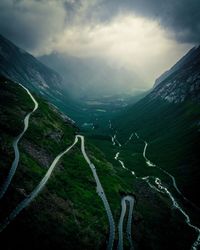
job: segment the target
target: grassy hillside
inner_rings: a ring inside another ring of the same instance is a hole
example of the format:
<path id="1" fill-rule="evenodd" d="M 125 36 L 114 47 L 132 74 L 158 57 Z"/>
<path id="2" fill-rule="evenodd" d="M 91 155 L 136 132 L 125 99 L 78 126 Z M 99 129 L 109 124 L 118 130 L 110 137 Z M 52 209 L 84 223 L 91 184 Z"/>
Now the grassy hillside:
<path id="1" fill-rule="evenodd" d="M 105 249 L 109 230 L 106 214 L 102 202 L 96 192 L 96 186 L 92 174 L 81 153 L 79 143 L 69 153 L 64 156 L 55 169 L 45 188 L 33 202 L 25 209 L 17 217 L 0 235 L 1 244 L 8 250 L 19 249 Z M 112 146 L 110 139 L 106 138 L 102 140 L 93 137 L 85 139 L 87 153 L 94 164 L 107 197 L 117 226 L 121 209 L 121 198 L 126 192 L 135 195 L 136 199 L 134 210 L 133 236 L 135 249 L 168 249 L 172 248 L 184 250 L 189 249 L 196 236 L 195 232 L 186 225 L 181 215 L 175 210 L 171 208 L 171 203 L 168 197 L 161 195 L 152 189 L 143 181 L 135 178 L 122 168 L 113 158 L 118 149 Z M 21 159 L 16 174 L 6 195 L 0 203 L 0 222 L 16 207 L 16 205 L 30 193 L 43 177 L 55 156 L 71 144 L 78 129 L 64 119 L 56 109 L 35 95 L 40 107 L 30 118 L 30 125 L 19 145 Z M 1 89 L 0 94 L 0 139 L 1 143 L 0 152 L 1 171 L 0 178 L 0 184 L 4 181 L 10 168 L 14 156 L 12 145 L 13 138 L 23 130 L 23 120 L 26 113 L 33 109 L 33 104 L 26 92 L 18 85 L 1 77 L 0 82 Z M 125 249 L 129 249 L 129 243 L 125 241 Z M 117 232 L 115 246 L 117 246 Z"/>
<path id="2" fill-rule="evenodd" d="M 96 193 L 94 180 L 90 170 L 83 157 L 80 150 L 80 145 L 78 145 L 65 156 L 56 168 L 45 189 L 28 208 L 23 211 L 8 227 L 0 236 L 2 241 L 7 245 L 7 249 L 19 247 L 24 250 L 28 244 L 31 249 L 41 248 L 54 249 L 59 245 L 59 249 L 94 249 L 94 246 L 98 249 L 104 246 L 106 242 L 108 227 L 107 217 L 100 199 Z M 70 124 L 64 121 L 58 113 L 47 103 L 36 97 L 39 104 L 39 108 L 30 119 L 30 126 L 20 144 L 21 157 L 19 167 L 7 194 L 0 204 L 1 213 L 0 217 L 2 221 L 12 210 L 27 194 L 31 192 L 41 179 L 55 156 L 66 148 L 74 141 L 74 137 L 78 130 Z M 25 114 L 33 108 L 31 100 L 25 91 L 19 86 L 7 80 L 1 78 L 1 106 L 0 110 L 1 114 L 1 123 L 0 127 L 1 131 L 1 171 L 0 182 L 2 183 L 8 173 L 13 157 L 12 140 L 23 128 L 23 121 Z M 107 194 L 114 214 L 120 213 L 120 191 L 127 189 L 121 187 L 111 165 L 106 162 L 99 151 L 89 144 L 87 150 L 91 158 L 96 165 L 100 178 L 105 174 L 102 183 Z M 14 237 L 14 241 L 9 241 L 10 235 Z"/>
<path id="3" fill-rule="evenodd" d="M 149 144 L 147 151 L 147 157 L 149 158 L 163 169 L 167 170 L 175 176 L 180 187 L 180 188 L 187 197 L 200 206 L 200 196 L 199 189 L 197 188 L 200 177 L 199 165 L 200 161 L 198 150 L 200 146 L 199 119 L 200 109 L 200 104 L 188 101 L 184 103 L 174 104 L 159 99 L 152 101 L 147 97 L 139 102 L 117 119 L 115 125 L 118 130 L 118 133 L 121 140 L 125 141 L 132 132 L 136 131 L 142 139 L 146 140 Z M 135 145 L 130 150 L 134 151 Z"/>
<path id="4" fill-rule="evenodd" d="M 143 177 L 148 175 L 160 177 L 169 190 L 174 193 L 171 181 L 166 175 L 152 168 L 148 168 L 142 156 L 144 145 L 143 141 L 135 139 L 125 146 L 120 147 L 113 146 L 109 137 L 92 135 L 88 138 L 92 143 L 98 146 L 105 154 L 106 159 L 112 163 L 120 179 L 125 180 L 127 185 L 131 185 L 136 197 L 136 202 L 134 216 L 133 233 L 133 237 L 135 245 L 135 249 L 190 249 L 192 240 L 195 240 L 196 233 L 185 224 L 185 219 L 177 210 L 172 208 L 171 202 L 166 194 L 161 194 L 149 187 L 146 182 L 138 178 L 138 180 L 126 170 L 123 169 L 119 163 L 114 158 L 117 152 L 120 152 L 119 159 L 123 161 L 126 167 L 135 172 L 138 177 Z M 197 225 L 200 224 L 198 211 L 192 209 L 186 202 L 183 207 L 188 214 L 190 214 L 193 223 Z M 182 205 L 182 199 L 175 195 L 177 202 Z"/>

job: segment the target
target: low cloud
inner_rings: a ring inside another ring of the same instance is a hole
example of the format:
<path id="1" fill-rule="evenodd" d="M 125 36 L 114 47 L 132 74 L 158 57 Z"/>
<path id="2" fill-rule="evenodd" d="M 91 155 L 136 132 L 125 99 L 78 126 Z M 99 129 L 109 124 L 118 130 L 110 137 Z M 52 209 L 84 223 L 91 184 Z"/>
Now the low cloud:
<path id="1" fill-rule="evenodd" d="M 188 0 L 168 0 L 164 1 L 152 0 L 83 0 L 1 0 L 0 5 L 0 32 L 21 47 L 27 50 L 37 56 L 48 55 L 55 52 L 67 55 L 84 58 L 99 58 L 116 67 L 124 67 L 135 72 L 137 71 L 141 79 L 145 82 L 147 87 L 152 85 L 154 79 L 173 64 L 190 48 L 200 40 L 200 7 L 199 0 L 191 0 L 188 4 Z"/>
<path id="2" fill-rule="evenodd" d="M 67 28 L 65 30 L 60 37 L 58 37 L 51 50 L 60 53 L 77 57 L 91 57 L 104 59 L 111 64 L 113 64 L 117 67 L 124 67 L 130 70 L 132 69 L 139 74 L 146 84 L 152 84 L 152 81 L 161 73 L 175 62 L 192 45 L 184 44 L 178 45 L 178 43 L 161 27 L 157 21 L 147 19 L 142 17 L 131 15 L 120 15 L 108 23 L 102 23 L 95 25 L 78 25 Z"/>
<path id="3" fill-rule="evenodd" d="M 46 1 L 32 1 L 20 0 L 16 1 L 12 0 L 1 0 L 0 5 L 0 33 L 4 35 L 13 41 L 18 45 L 31 52 L 35 52 L 44 50 L 44 53 L 46 48 L 51 46 L 58 34 L 62 33 L 65 26 L 66 11 L 64 10 L 62 2 L 57 2 L 52 0 Z"/>

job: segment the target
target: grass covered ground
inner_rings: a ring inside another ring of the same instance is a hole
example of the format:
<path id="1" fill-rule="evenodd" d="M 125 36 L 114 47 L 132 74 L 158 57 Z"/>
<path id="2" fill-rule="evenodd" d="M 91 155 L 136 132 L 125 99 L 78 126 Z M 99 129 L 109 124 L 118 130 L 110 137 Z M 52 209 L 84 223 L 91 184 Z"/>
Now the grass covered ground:
<path id="1" fill-rule="evenodd" d="M 187 197 L 199 206 L 200 206 L 198 183 L 199 183 L 200 175 L 199 167 L 200 163 L 199 152 L 200 144 L 199 121 L 200 107 L 199 103 L 192 102 L 188 101 L 184 103 L 177 104 L 173 104 L 160 100 L 149 101 L 147 97 L 135 105 L 115 121 L 116 125 L 114 126 L 118 129 L 119 137 L 123 142 L 134 130 L 138 133 L 142 139 L 146 140 L 149 144 L 147 155 L 150 159 L 162 168 L 168 171 L 176 177 L 178 184 Z M 130 149 L 134 151 L 134 146 Z"/>
<path id="2" fill-rule="evenodd" d="M 120 180 L 125 181 L 127 186 L 132 188 L 136 197 L 136 201 L 134 214 L 133 237 L 136 249 L 190 249 L 192 243 L 196 238 L 197 234 L 186 225 L 184 216 L 181 215 L 177 210 L 172 208 L 172 202 L 166 194 L 161 194 L 156 191 L 151 189 L 146 182 L 140 179 L 136 179 L 130 172 L 122 168 L 119 162 L 113 159 L 117 152 L 120 152 L 119 159 L 122 160 L 127 168 L 135 172 L 138 177 L 151 176 L 156 176 L 160 178 L 167 187 L 174 195 L 174 196 L 179 203 L 191 217 L 194 224 L 198 225 L 199 218 L 198 216 L 198 212 L 183 202 L 183 201 L 176 193 L 173 187 L 171 179 L 161 172 L 156 169 L 147 166 L 142 155 L 144 147 L 144 142 L 133 137 L 132 141 L 125 146 L 123 144 L 121 148 L 117 146 L 113 146 L 109 137 L 102 136 L 97 136 L 93 135 L 89 136 L 89 140 L 100 148 L 104 153 L 107 160 L 111 162 Z"/>
<path id="3" fill-rule="evenodd" d="M 108 235 L 108 223 L 105 211 L 101 200 L 96 192 L 96 186 L 91 172 L 82 155 L 79 144 L 77 144 L 69 153 L 65 155 L 57 166 L 45 188 L 29 207 L 24 210 L 0 235 L 1 240 L 5 245 L 7 249 L 16 249 L 16 246 L 22 249 L 29 247 L 31 249 L 54 249 L 59 246 L 59 249 L 98 249 L 105 248 Z M 1 222 L 24 197 L 32 191 L 44 175 L 55 156 L 69 146 L 74 140 L 75 134 L 79 131 L 70 122 L 66 122 L 52 106 L 36 96 L 39 106 L 38 110 L 30 118 L 30 126 L 19 145 L 21 156 L 19 165 L 16 174 L 6 195 L 0 204 L 0 208 L 1 212 L 0 216 Z M 5 79 L 1 78 L 1 120 L 0 124 L 1 134 L 1 170 L 0 183 L 4 181 L 10 168 L 13 157 L 12 141 L 23 128 L 23 120 L 26 113 L 30 111 L 33 107 L 32 103 L 27 94 L 21 87 Z M 88 144 L 86 138 L 86 150 L 92 160 L 95 164 L 101 181 L 111 206 L 114 215 L 118 217 L 120 213 L 120 191 L 128 192 L 127 187 L 119 184 L 117 176 L 111 164 L 107 162 L 100 151 L 90 144 Z"/>
<path id="4" fill-rule="evenodd" d="M 105 249 L 109 231 L 107 217 L 102 202 L 96 193 L 94 180 L 90 170 L 81 153 L 79 142 L 69 153 L 65 155 L 56 167 L 44 190 L 38 196 L 0 235 L 1 242 L 5 249 Z M 135 178 L 126 171 L 113 159 L 119 148 L 113 147 L 109 136 L 86 136 L 85 141 L 87 153 L 95 166 L 113 213 L 117 229 L 121 208 L 121 197 L 125 194 L 133 194 L 136 198 L 136 203 L 134 209 L 133 238 L 136 249 L 179 249 L 183 250 L 189 249 L 196 235 L 184 222 L 183 217 L 175 210 L 171 208 L 171 203 L 168 197 L 159 194 L 153 190 L 143 181 Z M 12 210 L 22 200 L 29 194 L 42 178 L 56 155 L 70 145 L 74 140 L 75 134 L 79 133 L 78 129 L 69 122 L 62 118 L 57 110 L 39 97 L 35 96 L 39 104 L 39 108 L 30 119 L 30 125 L 19 145 L 21 155 L 20 162 L 16 174 L 6 195 L 0 203 L 0 220 L 2 221 Z M 13 138 L 23 130 L 23 120 L 25 116 L 33 107 L 31 100 L 25 91 L 19 86 L 1 77 L 0 82 L 1 89 L 0 94 L 0 138 L 1 144 L 0 159 L 1 165 L 0 184 L 4 181 L 10 168 L 14 156 L 12 145 Z M 138 172 L 142 176 L 148 172 L 144 160 L 141 155 L 144 144 L 139 140 L 137 145 L 130 143 L 121 152 L 120 157 L 127 167 Z M 125 249 L 129 249 L 128 242 L 125 241 Z M 117 232 L 116 234 L 115 249 L 117 245 Z"/>

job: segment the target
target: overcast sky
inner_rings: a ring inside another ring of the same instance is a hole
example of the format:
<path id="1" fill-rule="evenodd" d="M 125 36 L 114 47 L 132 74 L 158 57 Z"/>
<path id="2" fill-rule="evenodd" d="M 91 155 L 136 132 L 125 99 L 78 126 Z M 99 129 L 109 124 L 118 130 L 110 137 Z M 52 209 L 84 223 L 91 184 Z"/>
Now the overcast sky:
<path id="1" fill-rule="evenodd" d="M 118 67 L 124 67 L 129 70 L 134 69 L 144 81 L 146 87 L 150 87 L 155 79 L 165 70 L 172 66 L 176 61 L 192 47 L 200 42 L 200 0 L 0 0 L 0 33 L 14 42 L 18 45 L 36 56 L 48 55 L 55 52 L 77 57 L 86 58 L 90 57 L 95 58 L 100 58 Z"/>

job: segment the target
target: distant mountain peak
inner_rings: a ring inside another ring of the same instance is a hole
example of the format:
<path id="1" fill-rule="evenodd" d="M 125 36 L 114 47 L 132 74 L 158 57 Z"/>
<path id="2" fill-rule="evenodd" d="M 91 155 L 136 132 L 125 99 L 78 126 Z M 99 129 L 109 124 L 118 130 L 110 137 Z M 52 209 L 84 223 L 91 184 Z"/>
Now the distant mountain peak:
<path id="1" fill-rule="evenodd" d="M 164 73 L 161 77 L 157 79 L 153 89 L 149 96 L 154 99 L 157 98 L 161 98 L 170 102 L 178 103 L 189 99 L 195 101 L 200 101 L 200 46 L 198 45 L 190 50 L 187 54 L 183 57 L 168 71 Z"/>
<path id="2" fill-rule="evenodd" d="M 13 80 L 17 82 L 21 82 L 26 86 L 33 90 L 41 91 L 41 93 L 52 87 L 60 90 L 62 83 L 62 79 L 58 73 L 44 65 L 33 56 L 21 48 L 18 47 L 6 38 L 0 35 L 0 74 Z"/>
<path id="3" fill-rule="evenodd" d="M 174 65 L 168 70 L 166 71 L 159 77 L 155 80 L 154 88 L 172 74 L 178 70 L 193 59 L 193 57 L 196 57 L 196 53 L 198 53 L 199 48 L 200 50 L 200 45 L 197 45 L 191 49 Z"/>

